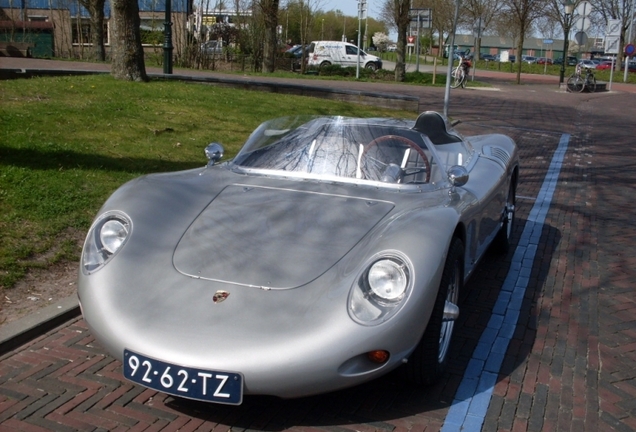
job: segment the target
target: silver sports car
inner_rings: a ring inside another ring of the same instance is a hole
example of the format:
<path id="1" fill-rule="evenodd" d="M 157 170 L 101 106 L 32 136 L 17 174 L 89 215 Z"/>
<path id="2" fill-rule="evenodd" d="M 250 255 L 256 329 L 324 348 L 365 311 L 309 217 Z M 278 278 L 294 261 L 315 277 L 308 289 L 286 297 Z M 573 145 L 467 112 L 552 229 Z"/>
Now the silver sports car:
<path id="1" fill-rule="evenodd" d="M 429 384 L 439 377 L 447 361 L 462 286 L 490 245 L 504 251 L 510 246 L 520 159 L 514 142 L 507 136 L 496 134 L 463 137 L 437 112 L 423 112 L 416 121 L 333 117 L 285 117 L 263 123 L 252 134 L 234 159 L 221 163 L 224 148 L 218 143 L 206 147 L 209 162 L 205 168 L 144 176 L 124 185 L 104 204 L 89 231 L 82 253 L 78 292 L 84 318 L 98 342 L 123 363 L 123 376 L 136 383 L 175 396 L 219 403 L 240 404 L 244 395 L 262 394 L 290 398 L 326 392 L 369 381 L 399 367 L 412 383 Z"/>

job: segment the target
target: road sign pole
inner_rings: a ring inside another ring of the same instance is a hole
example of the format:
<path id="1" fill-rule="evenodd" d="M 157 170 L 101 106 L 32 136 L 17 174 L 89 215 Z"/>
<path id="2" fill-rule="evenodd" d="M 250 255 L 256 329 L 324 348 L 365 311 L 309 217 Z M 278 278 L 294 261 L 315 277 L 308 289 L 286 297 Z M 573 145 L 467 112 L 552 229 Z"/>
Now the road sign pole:
<path id="1" fill-rule="evenodd" d="M 631 43 L 632 33 L 634 14 L 634 0 L 632 0 L 631 5 L 630 20 L 630 24 L 628 36 L 627 41 L 629 43 Z M 630 56 L 628 54 L 625 58 L 625 68 L 623 82 L 627 82 L 628 79 L 629 63 Z"/>

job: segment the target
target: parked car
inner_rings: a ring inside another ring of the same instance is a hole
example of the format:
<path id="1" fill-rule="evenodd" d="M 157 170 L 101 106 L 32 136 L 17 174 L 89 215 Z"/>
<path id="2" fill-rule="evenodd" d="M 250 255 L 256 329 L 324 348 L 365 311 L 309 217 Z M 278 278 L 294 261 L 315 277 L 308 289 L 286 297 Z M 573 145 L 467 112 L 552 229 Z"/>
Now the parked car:
<path id="1" fill-rule="evenodd" d="M 583 68 L 588 69 L 596 69 L 596 65 L 597 65 L 594 61 L 585 59 L 581 60 L 580 60 L 578 64 L 579 65 Z"/>
<path id="2" fill-rule="evenodd" d="M 490 246 L 504 252 L 511 243 L 520 157 L 513 139 L 501 134 L 484 134 L 463 138 L 440 113 L 424 112 L 416 121 L 386 118 L 292 117 L 270 120 L 256 128 L 234 159 L 219 164 L 224 149 L 219 143 L 207 146 L 208 165 L 198 169 L 143 176 L 122 186 L 102 206 L 88 232 L 81 256 L 78 293 L 84 319 L 98 343 L 123 363 L 123 376 L 136 384 L 179 397 L 228 404 L 241 404 L 244 395 L 262 394 L 290 398 L 326 392 L 360 384 L 402 367 L 409 384 L 428 385 L 440 377 L 448 360 L 462 288 Z"/>
<path id="3" fill-rule="evenodd" d="M 537 64 L 546 65 L 551 65 L 553 64 L 553 60 L 549 58 L 543 57 L 539 57 L 536 61 Z"/>
<path id="4" fill-rule="evenodd" d="M 295 70 L 300 69 L 301 65 L 303 49 L 303 45 L 295 45 L 284 53 L 285 57 L 293 59 L 292 64 L 292 69 Z M 305 45 L 305 56 L 306 62 L 309 55 L 308 51 L 309 49 L 309 45 Z"/>
<path id="5" fill-rule="evenodd" d="M 345 67 L 356 67 L 358 63 L 358 58 L 362 67 L 373 70 L 382 69 L 382 60 L 378 57 L 366 53 L 362 50 L 358 51 L 358 47 L 350 43 L 337 41 L 317 41 L 311 43 L 309 49 L 308 65 L 322 67 L 332 65 L 339 65 Z"/>
<path id="6" fill-rule="evenodd" d="M 200 48 L 202 53 L 206 55 L 215 55 L 213 54 L 220 55 L 223 51 L 223 44 L 222 40 L 211 40 L 201 44 Z"/>
<path id="7" fill-rule="evenodd" d="M 574 56 L 567 56 L 567 61 L 566 65 L 569 66 L 576 66 L 578 62 L 578 59 Z M 555 58 L 554 63 L 555 65 L 559 65 L 563 64 L 563 58 L 561 57 L 556 59 Z"/>
<path id="8" fill-rule="evenodd" d="M 496 60 L 496 56 L 491 54 L 481 54 L 480 56 L 482 60 L 487 61 L 494 61 Z"/>
<path id="9" fill-rule="evenodd" d="M 612 69 L 612 66 L 613 62 L 611 61 L 604 61 L 594 67 L 598 70 L 608 70 Z M 614 65 L 614 69 L 616 70 L 617 69 L 616 65 Z"/>
<path id="10" fill-rule="evenodd" d="M 458 60 L 462 59 L 467 60 L 471 60 L 473 59 L 473 55 L 468 48 L 465 50 L 455 50 L 453 56 L 454 60 Z"/>
<path id="11" fill-rule="evenodd" d="M 636 61 L 630 61 L 628 64 L 628 72 L 636 72 Z M 623 72 L 625 68 L 625 67 L 624 63 L 621 69 Z"/>
<path id="12" fill-rule="evenodd" d="M 522 56 L 522 62 L 529 63 L 527 64 L 532 64 L 536 63 L 537 59 L 536 57 L 532 56 L 531 56 L 526 55 Z"/>

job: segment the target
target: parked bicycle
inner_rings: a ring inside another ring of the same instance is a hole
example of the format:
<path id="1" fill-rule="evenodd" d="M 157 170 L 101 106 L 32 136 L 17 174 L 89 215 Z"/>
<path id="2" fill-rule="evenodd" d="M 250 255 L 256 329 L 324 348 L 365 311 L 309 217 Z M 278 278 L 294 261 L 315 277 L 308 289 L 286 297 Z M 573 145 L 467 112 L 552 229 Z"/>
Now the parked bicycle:
<path id="1" fill-rule="evenodd" d="M 452 80 L 451 87 L 456 88 L 460 86 L 465 89 L 467 83 L 470 69 L 472 65 L 471 61 L 467 58 L 463 56 L 459 56 L 459 65 L 452 70 Z"/>
<path id="2" fill-rule="evenodd" d="M 585 68 L 585 72 L 583 74 L 582 68 L 580 64 L 578 64 L 575 69 L 574 74 L 569 77 L 567 81 L 567 90 L 571 92 L 582 92 L 587 89 L 590 92 L 596 92 L 596 79 L 593 73 L 590 68 Z"/>

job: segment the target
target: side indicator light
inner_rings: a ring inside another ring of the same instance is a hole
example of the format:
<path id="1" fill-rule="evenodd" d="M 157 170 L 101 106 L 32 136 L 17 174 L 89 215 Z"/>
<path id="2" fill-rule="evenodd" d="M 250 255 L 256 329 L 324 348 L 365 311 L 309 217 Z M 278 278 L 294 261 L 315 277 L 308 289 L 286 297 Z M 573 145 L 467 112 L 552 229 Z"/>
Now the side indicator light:
<path id="1" fill-rule="evenodd" d="M 390 353 L 388 351 L 382 350 L 375 350 L 367 353 L 367 356 L 369 360 L 375 363 L 382 364 L 387 362 L 390 357 Z"/>

